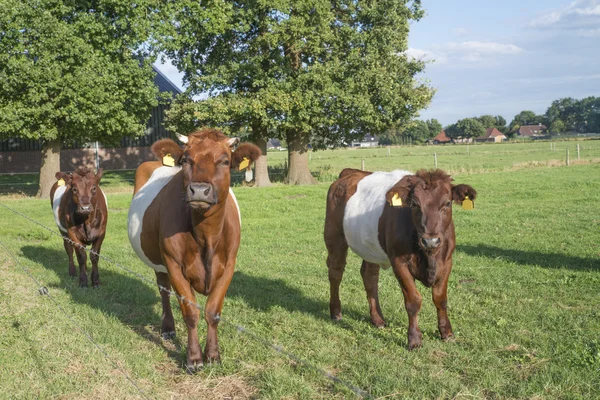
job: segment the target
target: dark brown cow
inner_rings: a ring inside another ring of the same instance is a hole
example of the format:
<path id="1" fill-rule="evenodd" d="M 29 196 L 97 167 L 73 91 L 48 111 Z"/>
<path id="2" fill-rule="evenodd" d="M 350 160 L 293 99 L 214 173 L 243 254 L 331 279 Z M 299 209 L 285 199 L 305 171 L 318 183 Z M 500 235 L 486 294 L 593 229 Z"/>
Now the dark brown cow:
<path id="1" fill-rule="evenodd" d="M 190 134 L 185 140 L 187 144 L 182 148 L 170 139 L 158 140 L 152 147 L 152 152 L 162 161 L 142 163 L 136 172 L 135 193 L 130 207 L 128 223 L 129 239 L 138 256 L 148 265 L 155 270 L 158 284 L 168 289 L 172 286 L 177 294 L 188 301 L 178 301 L 188 329 L 187 368 L 192 372 L 203 366 L 203 356 L 198 340 L 197 326 L 199 318 L 199 310 L 195 306 L 195 291 L 208 296 L 205 308 L 205 317 L 208 327 L 207 339 L 204 354 L 206 362 L 220 361 L 220 357 L 217 336 L 217 328 L 226 292 L 233 276 L 240 239 L 241 219 L 236 199 L 230 188 L 230 170 L 250 164 L 261 155 L 258 147 L 245 143 L 233 150 L 238 138 L 230 139 L 217 130 L 207 129 Z M 164 338 L 172 338 L 176 332 L 168 293 L 161 289 L 163 311 L 161 331 Z"/>
<path id="2" fill-rule="evenodd" d="M 331 186 L 328 193 L 324 236 L 328 254 L 327 262 L 330 282 L 330 311 L 332 320 L 340 320 L 342 315 L 339 288 L 345 268 L 348 246 L 363 259 L 361 273 L 366 291 L 372 324 L 380 328 L 385 325 L 378 298 L 378 283 L 380 267 L 386 268 L 391 265 L 404 295 L 405 307 L 409 317 L 408 348 L 412 349 L 421 345 L 421 333 L 418 327 L 418 313 L 421 307 L 421 296 L 415 285 L 415 278 L 432 289 L 433 301 L 437 309 L 438 327 L 443 340 L 453 335 L 451 325 L 447 315 L 447 284 L 452 265 L 452 254 L 455 248 L 455 232 L 452 217 L 452 202 L 472 205 L 477 192 L 469 185 L 451 185 L 452 178 L 441 170 L 419 171 L 415 174 L 405 171 L 380 172 L 372 173 L 346 168 Z"/>
<path id="3" fill-rule="evenodd" d="M 98 256 L 105 236 L 108 215 L 106 198 L 99 185 L 103 172 L 102 168 L 98 170 L 96 174 L 86 168 L 81 168 L 71 173 L 57 172 L 55 176 L 58 181 L 51 187 L 50 199 L 54 214 L 56 224 L 63 237 L 70 239 L 74 243 L 64 240 L 64 247 L 67 253 L 69 261 L 69 275 L 73 277 L 77 275 L 73 259 L 73 249 L 77 256 L 79 268 L 80 287 L 88 287 L 88 281 L 86 268 L 87 254 L 82 246 L 91 244 L 94 254 L 90 254 L 92 265 L 91 281 L 94 288 L 99 286 Z"/>

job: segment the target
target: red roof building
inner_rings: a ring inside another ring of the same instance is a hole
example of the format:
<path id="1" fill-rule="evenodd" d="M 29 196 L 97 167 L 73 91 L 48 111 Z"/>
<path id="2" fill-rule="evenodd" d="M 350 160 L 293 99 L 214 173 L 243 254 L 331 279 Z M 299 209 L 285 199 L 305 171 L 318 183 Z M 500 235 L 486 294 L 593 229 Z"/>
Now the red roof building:
<path id="1" fill-rule="evenodd" d="M 506 136 L 496 128 L 487 128 L 486 130 L 486 134 L 475 139 L 475 141 L 480 142 L 497 142 L 495 143 L 501 142 L 504 140 L 506 140 Z"/>
<path id="2" fill-rule="evenodd" d="M 434 144 L 443 143 L 447 143 L 451 141 L 451 139 L 446 135 L 445 130 L 442 130 L 440 133 L 433 138 L 431 139 Z"/>
<path id="3" fill-rule="evenodd" d="M 545 135 L 547 128 L 545 125 L 540 124 L 538 125 L 526 125 L 520 126 L 518 131 L 517 132 L 517 136 L 528 137 L 541 136 Z"/>

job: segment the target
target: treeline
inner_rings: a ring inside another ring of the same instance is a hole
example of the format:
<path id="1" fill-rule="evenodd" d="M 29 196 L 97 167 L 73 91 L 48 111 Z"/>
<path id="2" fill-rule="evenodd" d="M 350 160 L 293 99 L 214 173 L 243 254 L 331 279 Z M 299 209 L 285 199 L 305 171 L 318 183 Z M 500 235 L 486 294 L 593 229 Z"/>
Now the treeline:
<path id="1" fill-rule="evenodd" d="M 444 129 L 448 138 L 474 138 L 483 136 L 488 128 L 496 128 L 508 137 L 514 137 L 521 126 L 532 125 L 545 125 L 546 134 L 551 135 L 573 132 L 574 133 L 600 133 L 600 97 L 591 96 L 581 99 L 575 99 L 570 97 L 554 100 L 544 114 L 537 114 L 529 110 L 525 110 L 515 115 L 509 125 L 503 116 L 484 115 L 477 117 L 465 118 L 443 128 L 437 119 L 423 120 L 417 120 L 405 128 L 395 128 L 389 129 L 380 136 L 380 144 L 385 145 L 393 144 L 422 143 L 434 137 Z"/>

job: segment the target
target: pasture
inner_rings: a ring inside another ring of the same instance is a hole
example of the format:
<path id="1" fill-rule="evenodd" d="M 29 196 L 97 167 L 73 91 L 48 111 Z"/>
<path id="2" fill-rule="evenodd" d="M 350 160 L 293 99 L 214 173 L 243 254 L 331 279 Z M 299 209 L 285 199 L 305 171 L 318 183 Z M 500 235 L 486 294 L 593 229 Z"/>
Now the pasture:
<path id="1" fill-rule="evenodd" d="M 195 376 L 184 373 L 186 332 L 177 303 L 172 299 L 178 338 L 164 342 L 159 335 L 161 308 L 157 287 L 122 268 L 154 281 L 154 273 L 136 257 L 126 237 L 127 214 L 132 192 L 128 174 L 108 172 L 103 186 L 108 195 L 109 223 L 101 254 L 117 262 L 100 259 L 101 289 L 79 289 L 77 280 L 70 279 L 61 238 L 0 205 L 0 389 L 0 398 L 143 398 L 125 374 L 150 398 L 355 398 L 353 391 L 324 377 L 321 373 L 264 345 L 273 344 L 377 398 L 600 398 L 600 145 L 600 141 L 581 142 L 583 162 L 569 166 L 548 167 L 564 163 L 565 146 L 574 149 L 574 142 L 558 142 L 554 152 L 548 143 L 487 145 L 467 146 L 392 148 L 388 158 L 386 149 L 314 152 L 310 165 L 323 181 L 331 180 L 344 167 L 359 167 L 364 157 L 367 170 L 433 167 L 432 151 L 438 152 L 438 166 L 453 173 L 456 183 L 468 183 L 479 191 L 476 207 L 472 212 L 453 207 L 458 242 L 449 283 L 449 315 L 457 338 L 441 343 L 430 290 L 418 284 L 424 302 L 419 321 L 423 336 L 423 348 L 410 352 L 406 348 L 407 318 L 399 285 L 390 270 L 380 273 L 380 301 L 388 326 L 378 331 L 370 325 L 367 302 L 359 271 L 360 259 L 351 253 L 341 287 L 344 319 L 336 324 L 329 319 L 329 287 L 322 234 L 328 182 L 306 187 L 236 188 L 242 215 L 242 242 L 234 277 L 226 299 L 219 331 L 222 365 L 208 366 Z M 0 202 L 56 231 L 49 202 L 12 194 L 0 196 Z M 56 301 L 108 356 L 96 349 L 47 296 L 38 295 L 38 285 L 21 269 L 22 265 L 45 286 Z M 285 153 L 269 152 L 272 166 L 283 160 Z M 200 344 L 205 342 L 206 326 L 202 319 L 199 324 Z"/>

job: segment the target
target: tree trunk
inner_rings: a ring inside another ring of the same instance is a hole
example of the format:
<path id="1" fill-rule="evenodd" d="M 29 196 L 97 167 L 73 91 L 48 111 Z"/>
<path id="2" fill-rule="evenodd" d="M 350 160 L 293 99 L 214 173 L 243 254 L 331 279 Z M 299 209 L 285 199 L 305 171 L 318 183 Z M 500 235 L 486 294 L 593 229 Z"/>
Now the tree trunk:
<path id="1" fill-rule="evenodd" d="M 292 132 L 287 134 L 288 148 L 288 176 L 287 178 L 288 184 L 298 185 L 309 184 L 316 184 L 317 182 L 310 172 L 308 165 L 308 148 L 309 136 L 296 132 Z"/>
<path id="2" fill-rule="evenodd" d="M 254 139 L 256 144 L 261 150 L 261 155 L 255 162 L 255 187 L 263 187 L 272 186 L 269 176 L 268 172 L 267 157 L 267 141 L 264 137 L 259 137 Z"/>
<path id="3" fill-rule="evenodd" d="M 55 176 L 56 172 L 60 171 L 60 157 L 61 143 L 59 139 L 49 141 L 44 141 L 42 146 L 41 155 L 41 163 L 39 181 L 39 188 L 36 197 L 44 199 L 49 199 L 51 187 L 56 181 Z"/>

